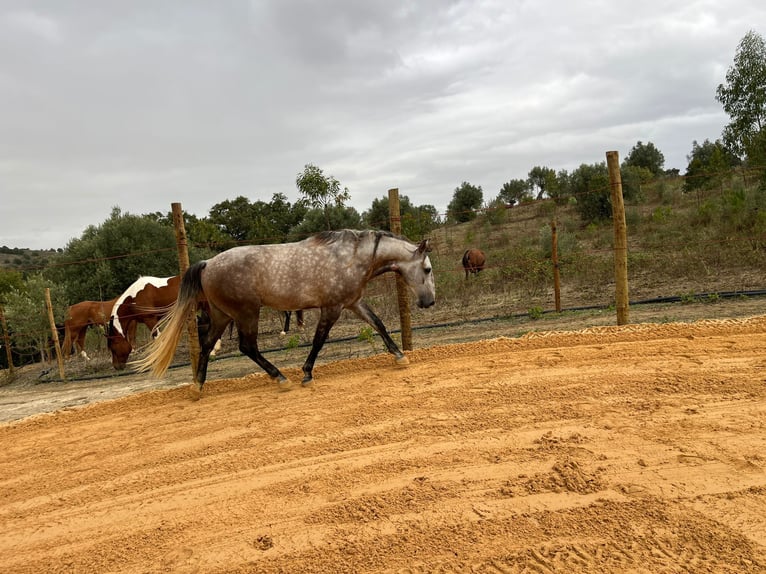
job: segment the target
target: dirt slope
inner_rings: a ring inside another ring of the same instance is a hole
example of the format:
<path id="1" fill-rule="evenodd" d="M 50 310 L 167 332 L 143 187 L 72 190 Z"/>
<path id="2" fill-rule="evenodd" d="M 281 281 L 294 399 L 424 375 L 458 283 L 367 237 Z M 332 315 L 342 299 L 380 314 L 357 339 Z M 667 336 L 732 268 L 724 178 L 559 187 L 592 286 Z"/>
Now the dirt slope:
<path id="1" fill-rule="evenodd" d="M 0 571 L 8 573 L 71 572 L 398 572 L 766 572 L 766 316 L 737 320 L 592 328 L 575 332 L 532 333 L 524 337 L 425 348 L 410 352 L 410 367 L 398 367 L 385 355 L 318 365 L 313 387 L 280 393 L 264 374 L 209 382 L 200 401 L 192 401 L 190 387 L 156 390 L 0 425 L 0 488 Z"/>

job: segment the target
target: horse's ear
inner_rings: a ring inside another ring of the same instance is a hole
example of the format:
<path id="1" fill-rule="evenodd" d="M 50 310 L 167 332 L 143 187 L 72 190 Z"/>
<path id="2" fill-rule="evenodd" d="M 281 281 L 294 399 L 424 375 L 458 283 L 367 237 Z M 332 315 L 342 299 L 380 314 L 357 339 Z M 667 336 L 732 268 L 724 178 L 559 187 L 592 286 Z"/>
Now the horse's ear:
<path id="1" fill-rule="evenodd" d="M 431 252 L 432 248 L 430 244 L 430 239 L 423 239 L 419 244 L 417 250 L 417 254 L 421 255 L 427 252 Z"/>

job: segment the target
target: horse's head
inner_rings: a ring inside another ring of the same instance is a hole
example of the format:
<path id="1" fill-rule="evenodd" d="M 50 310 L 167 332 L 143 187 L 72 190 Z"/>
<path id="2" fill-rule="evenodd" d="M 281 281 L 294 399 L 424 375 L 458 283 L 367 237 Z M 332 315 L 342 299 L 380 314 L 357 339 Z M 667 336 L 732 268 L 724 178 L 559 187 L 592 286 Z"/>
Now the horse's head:
<path id="1" fill-rule="evenodd" d="M 428 239 L 424 239 L 420 243 L 411 258 L 399 261 L 390 266 L 390 270 L 399 273 L 416 296 L 416 304 L 422 308 L 427 308 L 435 304 L 435 282 L 431 263 L 427 253 L 431 251 L 430 243 Z"/>
<path id="2" fill-rule="evenodd" d="M 132 346 L 128 340 L 117 330 L 114 324 L 114 317 L 112 317 L 109 322 L 107 330 L 107 345 L 112 355 L 112 364 L 116 370 L 122 370 L 126 367 L 128 357 L 132 350 Z"/>

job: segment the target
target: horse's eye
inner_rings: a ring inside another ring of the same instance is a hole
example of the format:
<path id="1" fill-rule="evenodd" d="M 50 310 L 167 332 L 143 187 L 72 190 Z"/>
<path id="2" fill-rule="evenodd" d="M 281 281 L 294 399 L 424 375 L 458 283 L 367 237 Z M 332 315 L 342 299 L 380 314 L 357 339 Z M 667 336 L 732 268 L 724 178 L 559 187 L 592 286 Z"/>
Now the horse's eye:
<path id="1" fill-rule="evenodd" d="M 425 268 L 424 270 L 425 274 L 427 274 L 431 273 L 432 269 L 432 268 L 428 267 L 430 268 Z"/>

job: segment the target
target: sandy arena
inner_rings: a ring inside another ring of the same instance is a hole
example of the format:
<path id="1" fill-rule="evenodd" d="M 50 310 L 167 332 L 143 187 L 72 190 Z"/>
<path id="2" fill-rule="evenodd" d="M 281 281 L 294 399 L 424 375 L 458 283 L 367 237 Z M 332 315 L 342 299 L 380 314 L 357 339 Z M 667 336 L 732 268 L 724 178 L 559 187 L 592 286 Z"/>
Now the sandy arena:
<path id="1" fill-rule="evenodd" d="M 766 316 L 735 320 L 600 327 L 573 332 L 554 332 L 419 349 L 409 353 L 410 366 L 397 368 L 388 354 L 317 365 L 314 386 L 281 393 L 264 374 L 208 382 L 198 402 L 188 386 L 149 391 L 1 424 L 0 572 L 9 573 L 207 573 L 388 572 L 392 573 L 635 572 L 766 572 Z M 300 371 L 291 367 L 286 374 L 298 382 Z"/>

